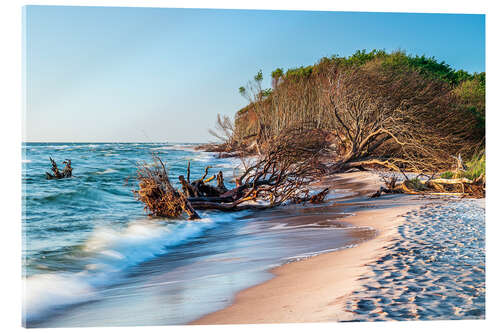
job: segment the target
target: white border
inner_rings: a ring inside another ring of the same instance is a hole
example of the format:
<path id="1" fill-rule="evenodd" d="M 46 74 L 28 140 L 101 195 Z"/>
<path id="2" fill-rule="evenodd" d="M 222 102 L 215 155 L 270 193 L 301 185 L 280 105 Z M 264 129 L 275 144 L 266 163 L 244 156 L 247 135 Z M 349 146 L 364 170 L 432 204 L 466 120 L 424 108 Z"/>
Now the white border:
<path id="1" fill-rule="evenodd" d="M 26 4 L 37 5 L 76 5 L 99 6 L 160 7 L 255 9 L 323 10 L 350 11 L 453 13 L 476 13 L 487 14 L 486 22 L 487 32 L 486 36 L 487 46 L 486 66 L 487 70 L 487 161 L 488 175 L 487 214 L 487 321 L 444 321 L 389 323 L 357 323 L 347 324 L 329 323 L 298 325 L 286 324 L 282 325 L 204 326 L 186 326 L 111 328 L 93 328 L 93 332 L 129 332 L 138 330 L 152 332 L 168 331 L 183 332 L 232 332 L 236 331 L 249 332 L 253 330 L 296 332 L 307 330 L 323 332 L 344 331 L 396 332 L 445 331 L 491 331 L 498 316 L 498 284 L 500 280 L 498 274 L 498 255 L 499 219 L 495 208 L 498 197 L 499 180 L 494 166 L 499 165 L 497 124 L 499 124 L 498 81 L 498 36 L 500 17 L 494 1 L 436 1 L 422 0 L 405 2 L 398 0 L 384 1 L 354 0 L 338 2 L 313 0 L 301 1 L 294 0 L 268 1 L 259 0 L 249 1 L 201 1 L 147 0 L 139 1 L 115 0 L 83 1 L 79 0 L 49 1 L 3 0 L 0 12 L 0 42 L 2 46 L 0 66 L 1 126 L 1 147 L 0 196 L 2 238 L 0 242 L 1 259 L 0 264 L 1 293 L 0 326 L 3 331 L 21 330 L 21 285 L 20 281 L 21 267 L 21 237 L 20 231 L 21 193 L 20 189 L 21 141 L 21 7 Z M 68 330 L 91 330 L 84 328 L 58 329 L 58 333 Z M 44 332 L 54 331 L 47 328 Z"/>

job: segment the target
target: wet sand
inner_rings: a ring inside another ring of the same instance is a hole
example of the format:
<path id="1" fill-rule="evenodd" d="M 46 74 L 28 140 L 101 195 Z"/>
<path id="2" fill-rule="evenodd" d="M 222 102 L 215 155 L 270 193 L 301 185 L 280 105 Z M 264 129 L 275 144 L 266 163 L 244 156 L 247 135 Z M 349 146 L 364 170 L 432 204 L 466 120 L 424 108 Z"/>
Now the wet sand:
<path id="1" fill-rule="evenodd" d="M 381 185 L 379 177 L 375 173 L 365 172 L 357 172 L 332 176 L 323 180 L 318 186 L 329 184 L 334 188 L 340 190 L 352 190 L 353 194 L 336 201 L 333 207 L 324 207 L 325 212 L 332 209 L 356 215 L 342 217 L 340 221 L 359 226 L 374 228 L 377 232 L 375 237 L 351 248 L 324 254 L 281 266 L 271 271 L 276 277 L 264 283 L 245 290 L 237 294 L 232 305 L 224 309 L 205 316 L 193 322 L 192 324 L 230 324 L 315 322 L 355 320 L 356 313 L 346 307 L 354 292 L 362 290 L 365 283 L 364 278 L 375 276 L 373 269 L 370 265 L 390 252 L 389 245 L 398 239 L 398 227 L 406 221 L 403 215 L 428 203 L 429 200 L 417 196 L 387 195 L 377 199 L 367 199 L 367 194 L 375 192 Z"/>

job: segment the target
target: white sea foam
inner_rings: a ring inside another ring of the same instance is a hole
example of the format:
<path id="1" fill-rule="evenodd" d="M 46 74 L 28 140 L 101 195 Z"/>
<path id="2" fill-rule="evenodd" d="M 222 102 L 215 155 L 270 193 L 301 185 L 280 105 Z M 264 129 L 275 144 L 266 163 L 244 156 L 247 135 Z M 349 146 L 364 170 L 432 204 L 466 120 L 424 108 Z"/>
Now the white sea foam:
<path id="1" fill-rule="evenodd" d="M 97 171 L 96 174 L 102 174 L 113 173 L 117 172 L 117 170 L 110 168 L 107 169 L 102 171 Z"/>
<path id="2" fill-rule="evenodd" d="M 268 229 L 272 230 L 276 230 L 297 229 L 303 229 L 319 227 L 325 228 L 325 226 L 318 223 L 303 224 L 297 225 L 290 225 L 286 223 L 280 223 Z M 355 226 L 347 224 L 343 226 L 335 226 L 329 227 L 339 230 L 349 230 L 353 229 L 362 230 L 375 230 L 375 229 L 369 226 Z M 332 222 L 337 222 L 334 220 L 328 219 L 325 221 Z"/>
<path id="3" fill-rule="evenodd" d="M 355 193 L 349 190 L 337 189 L 336 189 L 332 191 L 331 191 L 326 195 L 325 200 L 337 199 L 346 197 L 354 194 Z"/>
<path id="4" fill-rule="evenodd" d="M 69 145 L 53 145 L 49 146 L 44 147 L 46 148 L 58 150 L 63 150 L 70 147 Z"/>
<path id="5" fill-rule="evenodd" d="M 296 229 L 300 228 L 301 229 L 311 227 L 315 227 L 319 226 L 319 223 L 315 223 L 298 225 L 290 225 L 286 223 L 280 223 L 268 229 L 273 230 L 279 230 L 292 229 Z"/>
<path id="6" fill-rule="evenodd" d="M 95 298 L 95 290 L 86 282 L 83 274 L 40 274 L 32 276 L 24 280 L 24 289 L 23 312 L 24 320 L 29 321 L 42 319 L 49 309 L 53 310 L 57 307 L 88 301 Z"/>
<path id="7" fill-rule="evenodd" d="M 24 164 L 31 163 L 32 161 L 28 159 L 23 159 L 22 162 Z"/>
<path id="8" fill-rule="evenodd" d="M 158 147 L 152 148 L 149 149 L 153 150 L 180 150 L 185 151 L 196 152 L 195 145 L 167 145 L 165 146 Z"/>
<path id="9" fill-rule="evenodd" d="M 242 168 L 241 162 L 239 158 L 231 157 L 228 158 L 218 159 L 214 161 L 216 167 L 229 168 Z"/>
<path id="10" fill-rule="evenodd" d="M 158 147 L 150 148 L 150 150 L 167 150 L 171 149 L 171 146 L 164 146 L 162 147 Z"/>
<path id="11" fill-rule="evenodd" d="M 192 157 L 194 158 L 195 160 L 206 163 L 215 164 L 218 160 L 214 154 L 213 153 L 205 152 L 197 152 L 197 155 Z"/>
<path id="12" fill-rule="evenodd" d="M 328 249 L 320 251 L 306 253 L 295 256 L 285 258 L 283 259 L 287 262 L 292 262 L 299 261 L 313 257 L 322 254 L 351 248 L 355 247 L 359 244 L 350 244 L 348 245 L 336 248 Z"/>
<path id="13" fill-rule="evenodd" d="M 140 220 L 129 223 L 127 227 L 120 229 L 105 227 L 96 228 L 84 245 L 84 250 L 90 258 L 85 270 L 77 273 L 59 273 L 34 275 L 24 279 L 24 295 L 23 308 L 24 320 L 28 321 L 39 320 L 59 307 L 88 301 L 99 297 L 99 288 L 117 283 L 127 268 L 168 252 L 170 248 L 190 241 L 208 229 L 213 228 L 217 223 L 232 220 L 239 214 L 235 213 L 215 218 L 205 218 L 195 221 L 181 221 L 176 223 L 164 224 L 149 220 Z"/>
<path id="14" fill-rule="evenodd" d="M 196 151 L 195 146 L 196 145 L 173 145 L 168 149 L 177 150 L 192 151 L 192 152 Z"/>
<path id="15" fill-rule="evenodd" d="M 169 247 L 179 245 L 199 235 L 205 230 L 214 226 L 215 222 L 210 219 L 203 219 L 195 222 L 187 221 L 179 222 L 174 224 L 162 225 L 152 221 L 138 221 L 130 223 L 124 230 L 116 230 L 106 227 L 97 228 L 85 244 L 85 250 L 95 256 L 94 264 L 98 264 L 98 270 L 101 271 L 106 267 L 106 271 L 119 271 L 136 264 L 167 252 Z"/>

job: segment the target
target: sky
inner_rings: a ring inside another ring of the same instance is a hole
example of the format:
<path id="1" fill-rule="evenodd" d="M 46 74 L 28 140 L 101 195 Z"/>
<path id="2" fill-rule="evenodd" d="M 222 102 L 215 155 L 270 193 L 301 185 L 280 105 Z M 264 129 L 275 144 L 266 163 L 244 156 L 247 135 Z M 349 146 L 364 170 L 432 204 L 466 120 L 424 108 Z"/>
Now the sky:
<path id="1" fill-rule="evenodd" d="M 238 87 L 243 86 L 261 69 L 264 74 L 264 87 L 270 87 L 270 72 L 279 66 L 284 69 L 313 64 L 323 57 L 334 55 L 347 56 L 359 49 L 405 50 L 409 54 L 432 56 L 456 69 L 478 72 L 485 71 L 485 15 L 284 11 L 228 10 L 148 8 L 29 6 L 24 8 L 24 51 L 25 111 L 23 141 L 48 142 L 204 142 L 216 140 L 207 131 L 215 125 L 217 114 L 232 116 L 248 103 L 238 92 Z"/>

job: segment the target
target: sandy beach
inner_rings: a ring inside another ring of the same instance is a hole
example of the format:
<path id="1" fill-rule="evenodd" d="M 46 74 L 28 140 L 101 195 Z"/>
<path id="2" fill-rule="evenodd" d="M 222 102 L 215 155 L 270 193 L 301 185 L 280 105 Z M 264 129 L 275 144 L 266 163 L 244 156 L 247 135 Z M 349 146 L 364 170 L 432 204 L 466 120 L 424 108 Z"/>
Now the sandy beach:
<path id="1" fill-rule="evenodd" d="M 402 244 L 401 228 L 410 221 L 408 216 L 415 215 L 427 206 L 440 202 L 443 207 L 450 199 L 429 199 L 418 196 L 398 195 L 387 195 L 377 199 L 368 199 L 367 194 L 375 192 L 380 186 L 380 180 L 377 174 L 369 172 L 358 172 L 332 176 L 322 182 L 329 183 L 337 189 L 348 188 L 356 193 L 348 198 L 338 200 L 335 205 L 352 214 L 339 220 L 355 226 L 371 227 L 376 230 L 376 236 L 354 247 L 320 255 L 296 262 L 286 264 L 271 271 L 275 277 L 264 283 L 239 292 L 230 306 L 196 320 L 191 324 L 238 324 L 261 323 L 287 323 L 368 320 L 398 320 L 404 317 L 407 320 L 420 318 L 425 319 L 439 319 L 439 312 L 432 312 L 433 316 L 426 317 L 416 310 L 415 300 L 422 287 L 410 288 L 415 282 L 415 275 L 423 274 L 428 276 L 427 280 L 420 281 L 431 290 L 437 286 L 436 282 L 443 278 L 442 274 L 433 279 L 432 273 L 424 271 L 412 271 L 413 267 L 407 262 L 403 264 L 395 259 L 388 261 L 380 258 L 393 258 L 395 253 L 404 245 L 411 246 L 411 238 L 406 239 L 407 244 Z M 474 312 L 474 302 L 469 299 L 457 303 L 469 305 L 469 318 L 481 318 L 485 311 Z M 484 284 L 484 256 L 481 266 L 473 268 L 479 272 L 479 281 L 471 281 L 476 284 Z M 470 296 L 480 302 L 482 290 Z M 408 259 L 414 253 L 408 253 L 399 257 Z M 428 308 L 433 306 L 426 303 L 419 308 Z M 383 307 L 390 304 L 395 312 Z M 456 313 L 458 309 L 447 307 L 451 312 Z M 470 282 L 465 276 L 470 275 L 463 273 L 465 283 Z M 416 294 L 408 296 L 409 291 Z M 449 313 L 445 312 L 442 316 L 446 317 Z M 386 295 L 380 300 L 380 294 Z M 399 281 L 394 277 L 399 274 Z M 443 269 L 451 268 L 444 265 Z M 438 309 L 441 303 L 437 302 Z"/>

